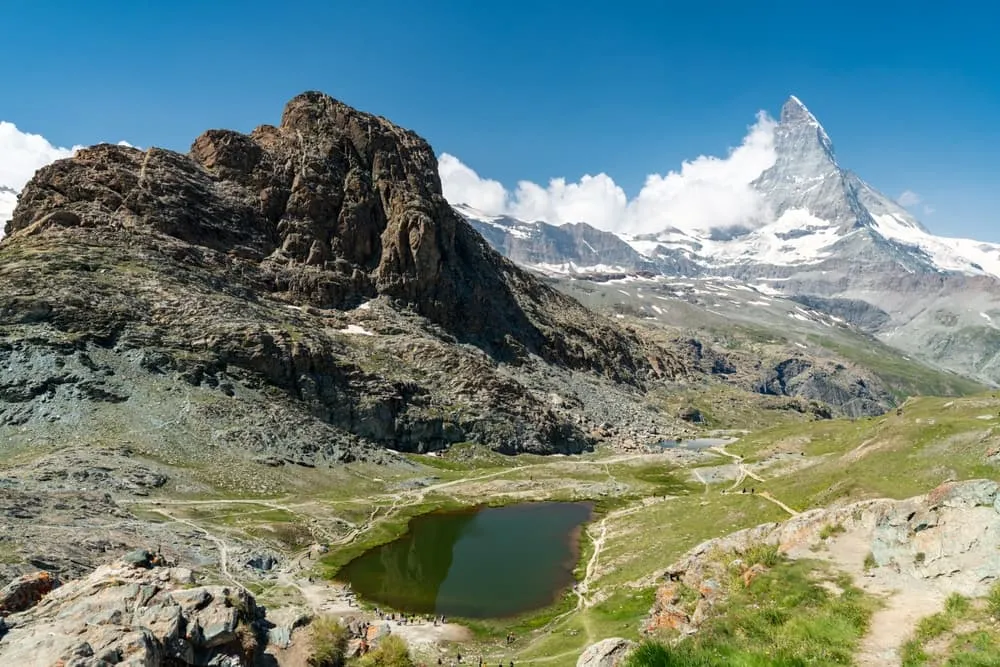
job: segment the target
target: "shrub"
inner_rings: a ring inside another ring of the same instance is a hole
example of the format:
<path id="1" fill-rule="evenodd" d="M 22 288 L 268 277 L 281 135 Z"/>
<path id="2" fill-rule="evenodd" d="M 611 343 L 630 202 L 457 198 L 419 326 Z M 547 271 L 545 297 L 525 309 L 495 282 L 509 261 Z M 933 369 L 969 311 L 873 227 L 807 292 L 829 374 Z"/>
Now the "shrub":
<path id="1" fill-rule="evenodd" d="M 869 552 L 865 557 L 864 562 L 864 566 L 865 570 L 869 570 L 875 567 L 877 564 L 873 553 Z"/>
<path id="2" fill-rule="evenodd" d="M 958 593 L 953 593 L 945 600 L 945 610 L 948 614 L 957 615 L 963 614 L 970 608 L 970 601 L 965 597 Z"/>
<path id="3" fill-rule="evenodd" d="M 359 663 L 364 667 L 416 667 L 404 639 L 396 635 L 389 635 L 380 640 L 377 648 L 363 657 Z"/>
<path id="4" fill-rule="evenodd" d="M 987 607 L 990 614 L 995 620 L 1000 620 L 1000 582 L 996 582 L 991 588 L 987 596 Z"/>
<path id="5" fill-rule="evenodd" d="M 672 649 L 664 645 L 651 641 L 646 641 L 641 644 L 626 657 L 623 667 L 678 667 L 695 664 L 691 662 L 684 656 L 679 654 L 686 651 Z"/>
<path id="6" fill-rule="evenodd" d="M 834 524 L 826 524 L 821 530 L 819 534 L 820 539 L 825 540 L 833 536 L 846 532 L 846 530 L 842 523 L 838 523 Z"/>
<path id="7" fill-rule="evenodd" d="M 761 543 L 748 548 L 741 554 L 747 566 L 758 564 L 768 567 L 772 567 L 776 565 L 780 562 L 781 558 L 777 545 Z"/>
<path id="8" fill-rule="evenodd" d="M 314 619 L 310 625 L 311 653 L 307 663 L 311 667 L 342 667 L 346 664 L 345 655 L 348 639 L 348 630 L 335 619 L 325 616 Z"/>
<path id="9" fill-rule="evenodd" d="M 915 563 L 919 564 L 923 564 L 925 562 L 926 558 L 926 554 L 923 552 L 918 552 L 915 556 Z"/>

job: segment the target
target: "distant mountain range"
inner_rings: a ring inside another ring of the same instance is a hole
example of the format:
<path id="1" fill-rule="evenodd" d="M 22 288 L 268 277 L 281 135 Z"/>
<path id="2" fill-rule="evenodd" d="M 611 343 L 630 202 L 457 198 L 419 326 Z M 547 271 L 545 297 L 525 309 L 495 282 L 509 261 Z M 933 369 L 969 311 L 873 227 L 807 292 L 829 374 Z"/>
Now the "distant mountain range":
<path id="1" fill-rule="evenodd" d="M 675 277 L 730 277 L 753 286 L 761 292 L 808 300 L 812 307 L 843 316 L 856 312 L 865 319 L 854 323 L 870 328 L 873 321 L 880 323 L 874 332 L 886 342 L 942 366 L 992 383 L 1000 380 L 1000 244 L 934 236 L 904 208 L 838 163 L 830 136 L 800 100 L 793 96 L 784 105 L 774 135 L 775 163 L 750 184 L 764 200 L 771 213 L 764 221 L 749 216 L 745 223 L 706 230 L 669 228 L 647 235 L 616 235 L 582 223 L 557 225 L 487 215 L 460 204 L 454 207 L 498 250 L 516 262 L 548 274 L 595 279 L 633 273 L 666 280 Z M 872 320 L 873 307 L 880 315 Z M 856 308 L 861 301 L 870 307 Z"/>

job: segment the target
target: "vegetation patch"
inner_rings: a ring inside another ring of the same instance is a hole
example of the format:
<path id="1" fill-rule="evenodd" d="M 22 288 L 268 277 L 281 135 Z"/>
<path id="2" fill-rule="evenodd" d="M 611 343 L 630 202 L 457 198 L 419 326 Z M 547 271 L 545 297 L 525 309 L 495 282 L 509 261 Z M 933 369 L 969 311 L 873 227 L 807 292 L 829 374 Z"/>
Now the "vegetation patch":
<path id="1" fill-rule="evenodd" d="M 628 659 L 627 667 L 705 667 L 723 665 L 738 667 L 821 665 L 851 665 L 857 645 L 866 631 L 877 601 L 852 585 L 848 577 L 831 575 L 819 562 L 802 560 L 791 562 L 779 562 L 743 587 L 735 587 L 694 635 L 671 644 L 649 641 L 641 645 Z M 838 595 L 827 590 L 817 580 L 832 577 L 842 593 Z M 769 559 L 769 554 L 758 554 Z"/>

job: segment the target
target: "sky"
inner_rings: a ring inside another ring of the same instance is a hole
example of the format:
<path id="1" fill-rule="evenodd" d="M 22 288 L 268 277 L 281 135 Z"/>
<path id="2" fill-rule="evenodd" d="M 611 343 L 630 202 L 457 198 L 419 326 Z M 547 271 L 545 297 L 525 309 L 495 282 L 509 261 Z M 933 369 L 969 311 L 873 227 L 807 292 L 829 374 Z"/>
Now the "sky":
<path id="1" fill-rule="evenodd" d="M 840 163 L 908 207 L 935 233 L 1000 241 L 1000 82 L 1000 52 L 993 35 L 1000 11 L 980 2 L 839 3 L 772 2 L 740 3 L 589 2 L 460 0 L 355 2 L 153 1 L 0 0 L 5 36 L 0 61 L 0 155 L 0 183 L 20 187 L 34 168 L 28 158 L 10 166 L 28 145 L 60 157 L 59 148 L 108 141 L 185 150 L 202 131 L 215 126 L 243 130 L 278 121 L 283 104 L 300 91 L 316 89 L 412 129 L 428 139 L 441 157 L 448 190 L 459 193 L 469 170 L 491 186 L 505 209 L 559 221 L 572 216 L 612 229 L 634 224 L 615 218 L 622 202 L 638 208 L 644 192 L 660 192 L 660 199 L 648 198 L 641 224 L 652 225 L 661 202 L 672 202 L 674 215 L 713 215 L 709 206 L 757 164 L 769 121 L 791 93 L 801 98 L 832 136 Z"/>

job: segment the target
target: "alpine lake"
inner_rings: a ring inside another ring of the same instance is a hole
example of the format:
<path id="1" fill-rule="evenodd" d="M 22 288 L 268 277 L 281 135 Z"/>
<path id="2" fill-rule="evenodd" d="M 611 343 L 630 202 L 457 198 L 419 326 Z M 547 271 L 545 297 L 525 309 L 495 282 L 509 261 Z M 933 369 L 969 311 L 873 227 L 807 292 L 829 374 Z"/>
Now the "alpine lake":
<path id="1" fill-rule="evenodd" d="M 477 507 L 460 511 L 435 512 L 412 518 L 405 534 L 393 541 L 371 549 L 351 561 L 338 572 L 336 579 L 349 583 L 360 599 L 402 612 L 482 619 L 511 617 L 551 605 L 574 581 L 573 572 L 579 557 L 579 539 L 582 527 L 593 515 L 593 504 L 586 502 L 532 502 L 499 507 Z"/>

